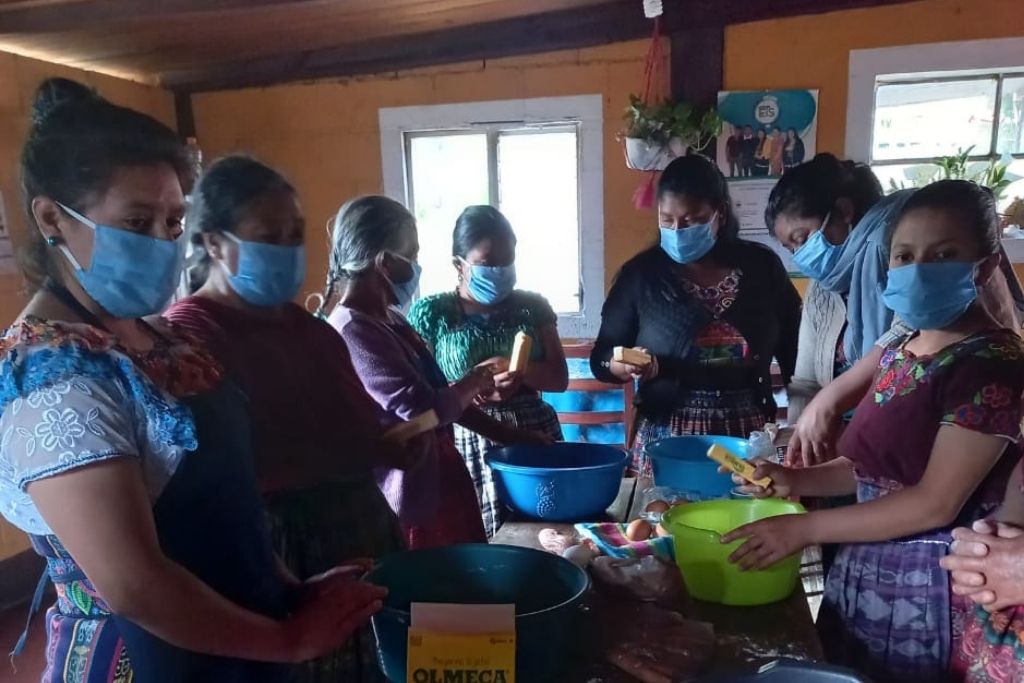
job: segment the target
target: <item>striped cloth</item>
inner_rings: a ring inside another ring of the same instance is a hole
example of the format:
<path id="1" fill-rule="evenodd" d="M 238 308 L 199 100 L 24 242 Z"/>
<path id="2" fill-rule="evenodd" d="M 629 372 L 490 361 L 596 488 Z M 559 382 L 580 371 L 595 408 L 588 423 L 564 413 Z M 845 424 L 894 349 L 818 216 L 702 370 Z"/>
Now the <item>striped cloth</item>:
<path id="1" fill-rule="evenodd" d="M 604 554 L 614 558 L 634 558 L 652 556 L 674 561 L 674 547 L 672 537 L 657 537 L 642 541 L 630 541 L 625 535 L 626 525 L 617 523 L 580 523 L 575 525 L 576 530 L 586 539 L 592 541 Z"/>

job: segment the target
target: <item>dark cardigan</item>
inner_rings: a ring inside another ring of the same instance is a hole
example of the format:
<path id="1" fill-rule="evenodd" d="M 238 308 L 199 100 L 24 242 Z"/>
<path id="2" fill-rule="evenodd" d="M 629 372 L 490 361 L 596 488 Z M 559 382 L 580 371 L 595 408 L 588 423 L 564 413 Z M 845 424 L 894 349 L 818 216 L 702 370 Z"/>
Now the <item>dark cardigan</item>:
<path id="1" fill-rule="evenodd" d="M 591 367 L 595 377 L 605 382 L 622 383 L 608 369 L 614 346 L 644 347 L 658 358 L 659 376 L 640 384 L 636 402 L 642 413 L 649 416 L 667 414 L 676 408 L 678 395 L 685 390 L 714 390 L 755 389 L 760 399 L 766 418 L 773 421 L 776 409 L 770 375 L 772 357 L 777 358 L 786 383 L 794 371 L 798 340 L 801 300 L 778 256 L 766 246 L 740 239 L 715 245 L 714 257 L 724 266 L 738 268 L 742 271 L 739 295 L 721 318 L 737 329 L 747 341 L 753 355 L 754 366 L 749 368 L 720 368 L 701 366 L 687 360 L 696 335 L 712 320 L 712 315 L 702 303 L 685 292 L 676 273 L 677 265 L 658 247 L 652 247 L 627 262 L 619 272 L 604 305 L 600 332 L 591 356 Z"/>

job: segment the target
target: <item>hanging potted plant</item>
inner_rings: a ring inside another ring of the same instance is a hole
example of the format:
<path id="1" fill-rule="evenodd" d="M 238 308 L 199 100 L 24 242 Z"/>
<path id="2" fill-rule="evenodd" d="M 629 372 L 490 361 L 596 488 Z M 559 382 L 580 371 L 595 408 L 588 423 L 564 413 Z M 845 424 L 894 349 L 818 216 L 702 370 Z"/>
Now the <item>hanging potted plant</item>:
<path id="1" fill-rule="evenodd" d="M 639 95 L 630 95 L 630 104 L 624 116 L 628 126 L 618 135 L 624 143 L 627 165 L 631 169 L 645 171 L 663 170 L 674 158 L 685 155 L 689 150 L 700 151 L 715 137 L 722 132 L 722 120 L 713 108 L 702 112 L 689 103 L 675 103 L 669 100 L 654 104 L 647 104 Z"/>

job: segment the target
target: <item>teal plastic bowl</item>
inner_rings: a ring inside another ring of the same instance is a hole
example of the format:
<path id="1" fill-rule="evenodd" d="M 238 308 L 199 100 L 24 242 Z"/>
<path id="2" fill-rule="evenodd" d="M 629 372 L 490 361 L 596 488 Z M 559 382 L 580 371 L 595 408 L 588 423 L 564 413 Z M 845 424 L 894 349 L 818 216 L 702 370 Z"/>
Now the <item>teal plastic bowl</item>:
<path id="1" fill-rule="evenodd" d="M 651 462 L 654 479 L 657 486 L 691 493 L 700 500 L 728 498 L 734 485 L 730 475 L 717 472 L 720 465 L 707 457 L 707 452 L 712 445 L 720 445 L 744 460 L 748 457 L 748 440 L 734 437 L 708 435 L 704 436 L 683 436 L 667 438 L 645 445 L 645 453 Z"/>
<path id="2" fill-rule="evenodd" d="M 498 604 L 516 604 L 517 680 L 531 683 L 555 680 L 565 662 L 566 646 L 590 582 L 587 573 L 567 560 L 543 551 L 504 545 L 468 544 L 400 553 L 385 557 L 366 579 L 389 590 L 384 607 L 372 620 L 382 671 L 391 683 L 406 683 L 407 643 L 411 603 Z"/>

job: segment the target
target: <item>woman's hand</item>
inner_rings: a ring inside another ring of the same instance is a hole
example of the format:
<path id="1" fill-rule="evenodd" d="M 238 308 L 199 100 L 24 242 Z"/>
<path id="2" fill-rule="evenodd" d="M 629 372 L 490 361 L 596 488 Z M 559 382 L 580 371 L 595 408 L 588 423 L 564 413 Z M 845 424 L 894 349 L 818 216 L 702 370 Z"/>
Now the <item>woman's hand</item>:
<path id="1" fill-rule="evenodd" d="M 315 600 L 330 592 L 341 583 L 356 581 L 372 569 L 374 561 L 368 558 L 357 558 L 307 579 L 300 584 L 301 600 L 305 603 Z"/>
<path id="2" fill-rule="evenodd" d="M 468 372 L 458 381 L 451 386 L 457 391 L 464 408 L 478 403 L 480 397 L 492 394 L 495 390 L 495 384 L 493 366 L 486 364 L 480 364 Z"/>
<path id="3" fill-rule="evenodd" d="M 741 539 L 747 539 L 729 558 L 730 562 L 737 564 L 744 570 L 759 570 L 767 568 L 802 550 L 811 544 L 808 514 L 787 514 L 760 520 L 737 528 L 722 537 L 721 542 L 725 544 Z"/>
<path id="4" fill-rule="evenodd" d="M 314 599 L 301 606 L 295 614 L 282 624 L 290 661 L 297 663 L 318 657 L 340 647 L 380 609 L 387 594 L 386 589 L 355 579 L 343 572 L 324 579 Z"/>
<path id="5" fill-rule="evenodd" d="M 483 392 L 477 397 L 476 404 L 481 404 L 502 402 L 516 395 L 519 391 L 523 382 L 523 373 L 509 370 L 510 363 L 508 358 L 499 356 L 487 359 L 475 367 L 485 369 L 492 373 L 493 383 L 493 390 L 489 392 Z"/>
<path id="6" fill-rule="evenodd" d="M 750 462 L 756 466 L 754 474 L 755 480 L 767 477 L 772 480 L 766 488 L 753 484 L 736 474 L 732 474 L 732 480 L 738 486 L 740 491 L 758 498 L 787 498 L 793 495 L 793 473 L 791 469 L 762 459 L 755 459 Z M 732 472 L 726 468 L 720 468 L 720 472 Z"/>
<path id="7" fill-rule="evenodd" d="M 940 560 L 940 565 L 952 574 L 954 594 L 966 597 L 990 611 L 998 611 L 1012 606 L 1024 604 L 1024 529 L 1004 523 L 982 520 L 974 523 L 973 529 L 959 528 L 953 531 L 954 540 L 950 548 L 951 554 Z"/>
<path id="8" fill-rule="evenodd" d="M 645 365 L 634 365 L 613 360 L 610 361 L 609 369 L 615 376 L 624 381 L 648 381 L 658 376 L 659 368 L 657 357 L 650 353 L 646 348 L 640 347 L 634 347 L 635 351 L 647 354 L 651 357 L 651 362 Z"/>
<path id="9" fill-rule="evenodd" d="M 786 465 L 808 467 L 824 463 L 836 457 L 835 447 L 842 418 L 827 401 L 812 400 L 800 416 L 788 445 L 786 456 Z"/>

